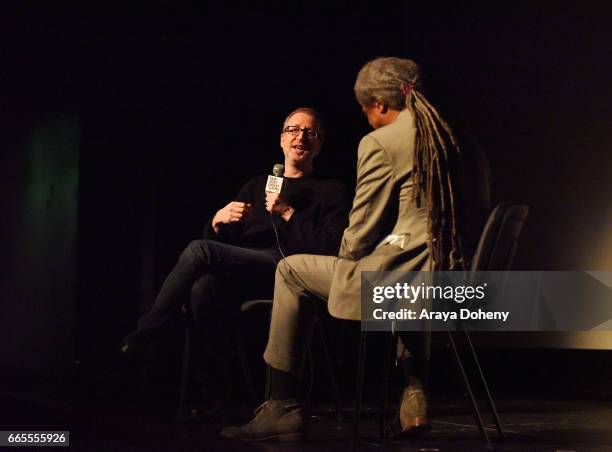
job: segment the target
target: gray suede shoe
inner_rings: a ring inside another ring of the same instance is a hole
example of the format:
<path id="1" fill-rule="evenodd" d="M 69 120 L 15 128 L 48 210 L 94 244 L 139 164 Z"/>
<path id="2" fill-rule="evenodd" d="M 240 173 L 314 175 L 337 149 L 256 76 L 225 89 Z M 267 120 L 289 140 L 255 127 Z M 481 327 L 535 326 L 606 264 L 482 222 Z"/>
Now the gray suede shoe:
<path id="1" fill-rule="evenodd" d="M 302 410 L 302 405 L 293 400 L 268 400 L 258 407 L 255 411 L 255 418 L 245 425 L 240 427 L 226 427 L 220 432 L 223 437 L 247 441 L 254 441 L 277 440 L 283 442 L 293 442 L 303 440 L 304 428 Z"/>

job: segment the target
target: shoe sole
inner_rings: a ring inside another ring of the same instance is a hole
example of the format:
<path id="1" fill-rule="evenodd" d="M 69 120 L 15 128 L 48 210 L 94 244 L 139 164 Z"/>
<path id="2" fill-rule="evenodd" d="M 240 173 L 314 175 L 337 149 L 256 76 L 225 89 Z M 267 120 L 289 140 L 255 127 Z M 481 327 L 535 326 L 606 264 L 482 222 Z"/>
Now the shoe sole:
<path id="1" fill-rule="evenodd" d="M 431 425 L 427 417 L 419 416 L 420 417 L 413 418 L 406 427 L 403 427 L 402 431 L 396 436 L 398 437 L 407 438 L 421 436 L 427 433 L 431 430 Z"/>
<path id="2" fill-rule="evenodd" d="M 304 437 L 303 431 L 298 433 L 288 433 L 284 434 L 270 435 L 265 437 L 253 438 L 238 438 L 244 441 L 251 442 L 261 442 L 265 441 L 278 440 L 278 442 L 287 443 L 294 443 L 303 441 Z"/>

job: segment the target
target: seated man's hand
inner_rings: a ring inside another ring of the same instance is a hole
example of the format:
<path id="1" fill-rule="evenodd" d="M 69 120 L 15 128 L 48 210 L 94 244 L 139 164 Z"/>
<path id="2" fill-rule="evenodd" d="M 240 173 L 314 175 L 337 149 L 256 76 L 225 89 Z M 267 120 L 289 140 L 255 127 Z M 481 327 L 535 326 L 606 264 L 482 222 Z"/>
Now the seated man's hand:
<path id="1" fill-rule="evenodd" d="M 289 221 L 294 211 L 294 209 L 286 203 L 281 194 L 278 193 L 266 192 L 266 210 L 270 213 L 279 215 L 285 221 Z"/>
<path id="2" fill-rule="evenodd" d="M 244 203 L 242 202 L 232 201 L 216 213 L 212 221 L 212 226 L 215 232 L 218 233 L 222 224 L 228 224 L 243 221 L 251 214 L 252 208 L 251 204 Z"/>

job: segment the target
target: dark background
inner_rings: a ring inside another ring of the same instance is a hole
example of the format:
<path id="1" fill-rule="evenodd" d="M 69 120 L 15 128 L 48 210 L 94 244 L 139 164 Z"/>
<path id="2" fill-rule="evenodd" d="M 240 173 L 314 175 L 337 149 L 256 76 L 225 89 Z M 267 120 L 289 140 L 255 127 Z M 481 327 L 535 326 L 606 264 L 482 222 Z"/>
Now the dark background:
<path id="1" fill-rule="evenodd" d="M 489 158 L 494 178 L 493 201 L 524 202 L 532 208 L 516 258 L 516 268 L 547 270 L 612 270 L 612 155 L 608 143 L 612 125 L 612 38 L 609 7 L 563 3 L 416 6 L 411 2 L 398 2 L 382 12 L 360 1 L 320 8 L 296 1 L 280 9 L 239 7 L 94 15 L 76 11 L 43 11 L 27 15 L 6 15 L 1 18 L 3 49 L 1 78 L 2 120 L 1 155 L 2 267 L 0 286 L 4 314 L 0 318 L 2 370 L 9 377 L 35 376 L 69 381 L 78 366 L 101 368 L 152 299 L 183 247 L 199 234 L 206 219 L 229 201 L 246 178 L 269 171 L 282 157 L 277 140 L 284 115 L 298 106 L 311 105 L 323 114 L 330 132 L 317 166 L 354 187 L 357 142 L 369 129 L 351 90 L 358 69 L 371 58 L 389 55 L 412 58 L 422 66 L 428 98 L 454 126 L 465 128 L 480 141 Z M 549 361 L 554 373 L 565 373 L 575 352 L 560 350 Z M 612 359 L 608 352 L 598 352 L 599 373 L 611 371 Z M 505 351 L 489 350 L 493 368 L 503 363 Z M 612 349 L 612 336 L 601 336 L 597 346 L 581 346 Z M 534 364 L 551 354 L 529 352 Z M 579 347 L 566 339 L 564 348 Z"/>

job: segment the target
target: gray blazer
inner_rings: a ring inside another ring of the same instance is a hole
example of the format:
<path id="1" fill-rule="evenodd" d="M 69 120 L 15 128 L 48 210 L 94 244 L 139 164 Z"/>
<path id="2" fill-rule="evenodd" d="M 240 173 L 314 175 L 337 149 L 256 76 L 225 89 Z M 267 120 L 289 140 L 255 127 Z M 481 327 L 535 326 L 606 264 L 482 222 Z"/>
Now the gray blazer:
<path id="1" fill-rule="evenodd" d="M 349 218 L 349 225 L 344 231 L 332 281 L 328 305 L 331 315 L 344 319 L 357 320 L 361 319 L 360 292 L 362 271 L 407 271 L 432 270 L 433 264 L 427 245 L 427 220 L 425 207 L 418 209 L 414 200 L 412 172 L 416 130 L 412 113 L 408 110 L 403 110 L 393 123 L 373 131 L 361 140 L 358 151 L 357 180 L 356 192 Z"/>

